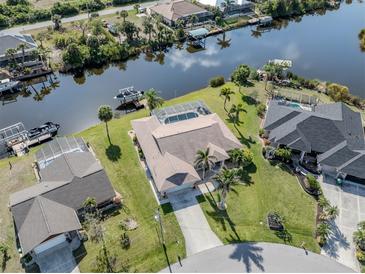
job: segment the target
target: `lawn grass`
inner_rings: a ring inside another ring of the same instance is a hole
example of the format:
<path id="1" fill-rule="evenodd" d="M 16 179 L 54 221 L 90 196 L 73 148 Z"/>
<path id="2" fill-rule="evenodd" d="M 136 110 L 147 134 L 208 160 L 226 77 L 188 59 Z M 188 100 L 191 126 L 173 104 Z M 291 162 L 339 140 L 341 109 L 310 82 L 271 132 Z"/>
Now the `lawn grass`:
<path id="1" fill-rule="evenodd" d="M 32 167 L 32 163 L 34 160 L 34 155 L 33 150 L 29 154 L 20 158 L 14 158 L 0 160 L 0 213 L 0 243 L 5 243 L 9 248 L 8 252 L 9 258 L 3 266 L 0 266 L 0 272 L 24 272 L 19 261 L 19 254 L 16 248 L 15 241 L 15 236 L 11 214 L 8 207 L 9 199 L 9 194 L 23 189 L 36 183 L 36 179 Z M 12 169 L 9 168 L 9 161 L 12 165 Z"/>
<path id="2" fill-rule="evenodd" d="M 148 115 L 146 110 L 126 115 L 119 119 L 115 119 L 109 123 L 109 127 L 112 145 L 109 145 L 105 130 L 105 125 L 101 124 L 88 129 L 78 134 L 90 143 L 106 171 L 114 187 L 123 197 L 123 207 L 118 214 L 111 216 L 103 222 L 106 236 L 106 245 L 109 252 L 117 256 L 117 266 L 116 270 L 124 272 L 126 266 L 129 272 L 156 272 L 167 266 L 166 259 L 157 232 L 159 228 L 154 219 L 155 210 L 158 206 L 146 177 L 146 175 L 139 162 L 137 154 L 128 133 L 131 128 L 130 120 Z M 171 207 L 168 203 L 163 208 L 163 221 L 168 258 L 171 263 L 176 262 L 178 256 L 185 257 L 185 249 L 183 236 Z M 118 223 L 130 216 L 137 220 L 139 227 L 135 230 L 127 233 L 131 240 L 131 247 L 127 250 L 122 249 L 119 239 L 122 231 Z M 92 272 L 95 259 L 101 246 L 88 240 L 85 245 L 87 255 L 81 259 L 80 268 L 81 272 Z"/>
<path id="3" fill-rule="evenodd" d="M 238 128 L 240 133 L 236 130 L 231 122 L 227 119 L 227 115 L 223 107 L 223 99 L 219 97 L 220 88 L 207 88 L 167 102 L 166 105 L 182 102 L 201 99 L 207 104 L 211 111 L 218 114 L 246 147 L 250 148 L 254 155 L 254 166 L 248 169 L 247 177 L 254 183 L 248 186 L 235 186 L 233 191 L 228 195 L 227 203 L 228 207 L 227 212 L 217 211 L 215 204 L 219 199 L 219 194 L 215 192 L 211 195 L 205 195 L 198 199 L 212 229 L 225 244 L 243 241 L 261 241 L 283 243 L 299 246 L 304 242 L 307 249 L 316 252 L 321 251 L 314 238 L 315 229 L 316 201 L 302 190 L 295 176 L 289 174 L 284 167 L 270 165 L 262 156 L 261 152 L 262 148 L 258 135 L 260 121 L 256 113 L 256 107 L 252 98 L 259 100 L 265 100 L 265 95 L 262 83 L 255 83 L 254 87 L 244 88 L 245 95 L 242 96 L 234 85 L 228 83 L 227 85 L 236 91 L 228 105 L 242 103 L 247 112 L 241 115 L 241 123 Z M 277 211 L 286 219 L 285 224 L 290 240 L 284 240 L 266 227 L 266 216 L 271 211 Z"/>

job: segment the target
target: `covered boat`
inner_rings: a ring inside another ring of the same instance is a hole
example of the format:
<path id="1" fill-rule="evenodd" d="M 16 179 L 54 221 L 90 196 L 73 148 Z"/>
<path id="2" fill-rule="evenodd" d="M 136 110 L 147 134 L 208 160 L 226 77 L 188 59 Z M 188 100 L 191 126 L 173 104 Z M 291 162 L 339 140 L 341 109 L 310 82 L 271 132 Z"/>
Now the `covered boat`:
<path id="1" fill-rule="evenodd" d="M 119 90 L 119 94 L 118 95 L 113 98 L 116 99 L 117 99 L 123 104 L 131 103 L 140 101 L 143 97 L 144 91 L 138 90 L 136 90 L 133 86 L 131 87 L 124 88 Z"/>
<path id="2" fill-rule="evenodd" d="M 29 140 L 35 139 L 40 137 L 44 135 L 50 135 L 50 137 L 52 137 L 56 136 L 61 125 L 50 122 L 47 122 L 39 127 L 31 129 L 28 132 L 28 136 Z"/>

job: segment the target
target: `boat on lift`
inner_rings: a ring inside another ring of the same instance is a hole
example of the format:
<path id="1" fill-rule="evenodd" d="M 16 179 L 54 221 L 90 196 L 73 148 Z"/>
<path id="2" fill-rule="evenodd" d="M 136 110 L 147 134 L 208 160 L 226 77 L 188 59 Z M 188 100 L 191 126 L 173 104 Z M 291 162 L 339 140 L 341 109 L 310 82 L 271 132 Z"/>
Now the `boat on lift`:
<path id="1" fill-rule="evenodd" d="M 7 78 L 7 79 L 0 80 L 0 96 L 3 95 L 5 95 L 7 93 L 12 93 L 16 92 L 20 84 L 20 82 L 18 81 L 13 81 Z"/>
<path id="2" fill-rule="evenodd" d="M 117 95 L 113 98 L 116 99 L 120 101 L 122 105 L 123 104 L 134 103 L 139 102 L 142 98 L 143 100 L 144 91 L 140 90 L 136 90 L 133 86 L 125 88 L 121 89 L 120 88 L 118 95 Z"/>
<path id="3" fill-rule="evenodd" d="M 29 140 L 32 140 L 37 139 L 43 136 L 48 136 L 51 138 L 57 135 L 60 125 L 52 122 L 48 122 L 36 128 L 30 129 L 28 132 L 28 136 Z"/>

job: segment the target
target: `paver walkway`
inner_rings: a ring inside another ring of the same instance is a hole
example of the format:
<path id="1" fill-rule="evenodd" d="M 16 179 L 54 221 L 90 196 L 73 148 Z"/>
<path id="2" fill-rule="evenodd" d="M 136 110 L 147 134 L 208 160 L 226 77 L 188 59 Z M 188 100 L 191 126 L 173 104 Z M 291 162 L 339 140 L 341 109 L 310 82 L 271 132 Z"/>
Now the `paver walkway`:
<path id="1" fill-rule="evenodd" d="M 326 176 L 325 178 L 320 177 L 321 184 L 325 197 L 330 201 L 331 205 L 336 205 L 339 209 L 339 214 L 332 226 L 332 233 L 327 244 L 322 248 L 322 253 L 355 270 L 356 271 L 360 271 L 360 267 L 355 255 L 355 246 L 352 239 L 353 232 L 357 229 L 357 224 L 361 221 L 365 220 L 365 187 L 361 185 L 349 182 L 345 182 L 341 187 L 336 184 L 335 180 L 331 177 Z"/>
<path id="2" fill-rule="evenodd" d="M 291 273 L 305 272 L 306 273 L 315 273 L 354 272 L 349 268 L 339 263 L 334 260 L 322 255 L 306 251 L 302 249 L 286 245 L 269 243 L 242 243 L 217 247 L 186 258 L 181 261 L 181 266 L 178 262 L 170 267 L 173 273 L 228 273 L 267 272 L 276 273 L 280 272 Z M 160 271 L 165 273 L 169 272 L 169 268 Z"/>
<path id="3" fill-rule="evenodd" d="M 214 247 L 222 245 L 222 243 L 216 235 L 211 229 L 200 206 L 195 197 L 197 190 L 186 190 L 179 193 L 169 195 L 169 199 L 174 211 L 184 236 L 187 256 L 189 256 Z"/>

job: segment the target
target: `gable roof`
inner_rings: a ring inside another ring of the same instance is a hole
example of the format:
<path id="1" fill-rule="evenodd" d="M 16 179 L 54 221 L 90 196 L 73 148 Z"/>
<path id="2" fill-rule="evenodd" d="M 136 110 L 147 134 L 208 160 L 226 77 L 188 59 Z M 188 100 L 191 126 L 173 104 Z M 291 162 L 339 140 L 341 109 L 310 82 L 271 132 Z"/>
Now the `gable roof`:
<path id="1" fill-rule="evenodd" d="M 199 117 L 168 124 L 161 123 L 155 115 L 132 121 L 131 123 L 143 152 L 158 191 L 165 191 L 179 185 L 199 181 L 200 178 L 194 167 L 194 163 L 197 151 L 209 148 L 211 153 L 217 157 L 217 162 L 230 158 L 226 152 L 233 149 L 243 147 L 239 141 L 219 117 L 218 114 L 197 115 Z"/>
<path id="2" fill-rule="evenodd" d="M 59 156 L 44 168 L 40 170 L 41 182 L 35 185 L 17 192 L 10 195 L 10 204 L 11 210 L 17 230 L 21 231 L 24 225 L 29 227 L 29 216 L 33 216 L 38 213 L 37 208 L 41 202 L 55 206 L 67 214 L 65 207 L 70 208 L 75 211 L 81 209 L 83 203 L 87 197 L 94 197 L 98 205 L 115 197 L 115 192 L 105 172 L 100 164 L 90 152 L 71 152 Z M 34 230 L 34 237 L 38 239 L 44 238 L 44 231 L 40 230 L 39 233 Z M 58 215 L 57 211 L 50 211 L 46 218 L 51 219 L 49 214 L 53 214 L 58 217 L 67 218 L 62 215 Z M 55 227 L 59 227 L 53 231 L 58 231 L 64 229 L 61 223 L 54 222 Z M 28 242 L 24 238 L 26 234 L 19 233 L 20 242 Z M 28 247 L 22 245 L 23 252 Z"/>
<path id="3" fill-rule="evenodd" d="M 0 56 L 2 56 L 6 54 L 7 49 L 12 48 L 17 48 L 19 45 L 24 44 L 29 48 L 25 50 L 30 50 L 36 48 L 37 46 L 36 42 L 33 39 L 31 35 L 16 33 L 13 34 L 9 34 L 1 35 L 0 38 Z"/>
<path id="4" fill-rule="evenodd" d="M 74 209 L 40 196 L 34 199 L 22 226 L 18 229 L 18 234 L 23 253 L 26 254 L 37 246 L 51 237 L 56 235 L 70 231 L 81 229 L 81 225 Z"/>
<path id="5" fill-rule="evenodd" d="M 175 21 L 182 17 L 190 16 L 190 15 L 202 13 L 206 12 L 208 11 L 188 1 L 184 0 L 176 0 L 167 3 L 163 3 L 157 4 L 151 7 L 150 9 L 155 12 L 161 15 L 167 19 L 173 21 Z"/>

